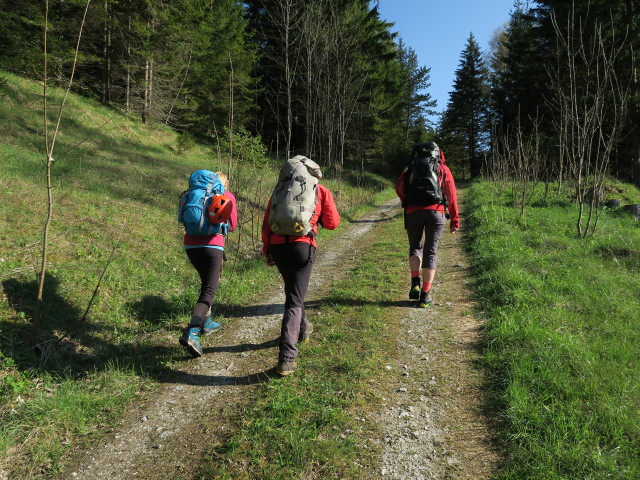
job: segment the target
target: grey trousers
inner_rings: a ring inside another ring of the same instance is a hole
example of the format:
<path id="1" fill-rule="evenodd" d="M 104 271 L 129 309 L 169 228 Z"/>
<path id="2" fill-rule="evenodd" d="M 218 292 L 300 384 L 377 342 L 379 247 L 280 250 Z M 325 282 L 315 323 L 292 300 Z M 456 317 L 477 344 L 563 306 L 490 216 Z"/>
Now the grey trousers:
<path id="1" fill-rule="evenodd" d="M 418 256 L 422 257 L 422 268 L 436 269 L 438 245 L 446 222 L 445 215 L 439 211 L 425 209 L 412 212 L 406 215 L 406 227 L 409 243 L 409 256 Z"/>
<path id="2" fill-rule="evenodd" d="M 304 300 L 309 284 L 312 268 L 316 255 L 316 249 L 308 243 L 302 242 L 292 242 L 284 244 L 272 245 L 269 250 L 284 281 L 285 301 L 279 344 L 279 360 L 292 361 L 299 355 L 296 345 L 306 329 Z"/>

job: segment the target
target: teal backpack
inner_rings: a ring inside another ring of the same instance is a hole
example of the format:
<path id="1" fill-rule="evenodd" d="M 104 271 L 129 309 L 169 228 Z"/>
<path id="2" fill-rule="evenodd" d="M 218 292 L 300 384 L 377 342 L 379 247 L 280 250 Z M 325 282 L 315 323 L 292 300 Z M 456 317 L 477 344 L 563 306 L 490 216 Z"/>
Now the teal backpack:
<path id="1" fill-rule="evenodd" d="M 178 222 L 184 225 L 185 232 L 190 235 L 210 235 L 219 234 L 226 235 L 228 232 L 228 223 L 210 223 L 208 215 L 208 208 L 211 202 L 212 196 L 218 194 L 224 194 L 225 190 L 223 185 L 216 173 L 208 170 L 199 170 L 190 174 L 189 183 L 189 189 L 185 191 L 180 195 L 178 207 Z"/>

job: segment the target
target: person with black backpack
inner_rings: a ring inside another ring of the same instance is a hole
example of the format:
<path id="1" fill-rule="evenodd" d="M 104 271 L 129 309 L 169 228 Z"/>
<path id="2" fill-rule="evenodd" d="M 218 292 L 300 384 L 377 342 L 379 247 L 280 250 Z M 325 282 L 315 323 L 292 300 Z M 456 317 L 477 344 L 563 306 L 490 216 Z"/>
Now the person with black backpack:
<path id="1" fill-rule="evenodd" d="M 322 178 L 321 170 L 316 163 L 301 154 L 286 161 L 280 170 L 279 177 L 265 212 L 262 227 L 263 252 L 267 265 L 277 267 L 284 281 L 285 302 L 280 334 L 277 373 L 283 377 L 296 372 L 297 342 L 307 342 L 313 330 L 313 324 L 305 318 L 304 301 L 316 255 L 318 225 L 330 230 L 337 228 L 340 222 L 340 217 L 330 191 L 317 181 Z"/>
<path id="2" fill-rule="evenodd" d="M 211 320 L 211 307 L 218 285 L 224 259 L 225 238 L 228 232 L 235 230 L 238 216 L 235 197 L 228 189 L 228 178 L 224 173 L 205 170 L 199 170 L 191 174 L 189 181 L 189 189 L 181 193 L 178 209 L 178 222 L 184 226 L 185 231 L 183 243 L 187 257 L 199 275 L 201 283 L 199 296 L 193 309 L 189 323 L 183 330 L 179 342 L 192 357 L 197 358 L 204 353 L 198 337 L 209 334 L 219 329 L 222 323 Z"/>
<path id="3" fill-rule="evenodd" d="M 432 304 L 431 287 L 435 276 L 438 244 L 445 225 L 446 219 L 450 219 L 450 233 L 455 233 L 460 227 L 455 182 L 450 169 L 446 166 L 444 154 L 435 142 L 415 144 L 411 156 L 411 161 L 405 169 L 396 183 L 396 192 L 401 200 L 405 215 L 405 222 L 409 243 L 409 264 L 411 272 L 411 286 L 408 298 L 418 300 L 418 307 L 425 308 Z"/>

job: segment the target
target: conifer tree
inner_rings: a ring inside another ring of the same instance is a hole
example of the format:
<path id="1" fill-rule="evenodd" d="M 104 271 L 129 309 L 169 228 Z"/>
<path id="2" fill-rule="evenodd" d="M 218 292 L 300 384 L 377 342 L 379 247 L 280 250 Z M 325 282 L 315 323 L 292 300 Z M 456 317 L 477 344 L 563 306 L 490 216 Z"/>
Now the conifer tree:
<path id="1" fill-rule="evenodd" d="M 461 55 L 459 66 L 455 73 L 454 90 L 450 93 L 448 105 L 443 117 L 441 132 L 464 153 L 472 177 L 479 176 L 482 168 L 482 159 L 488 145 L 489 128 L 488 123 L 488 96 L 489 92 L 488 77 L 488 72 L 485 66 L 480 49 L 473 35 L 469 35 L 465 49 Z"/>

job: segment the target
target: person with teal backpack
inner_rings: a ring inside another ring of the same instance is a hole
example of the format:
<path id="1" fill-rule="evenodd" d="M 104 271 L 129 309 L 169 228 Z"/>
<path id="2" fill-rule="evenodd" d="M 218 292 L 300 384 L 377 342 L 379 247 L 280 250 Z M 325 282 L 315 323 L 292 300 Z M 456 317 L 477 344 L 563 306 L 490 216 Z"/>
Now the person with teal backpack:
<path id="1" fill-rule="evenodd" d="M 214 296 L 217 290 L 224 257 L 225 236 L 237 226 L 237 212 L 235 196 L 228 189 L 228 179 L 223 173 L 206 170 L 199 170 L 191 174 L 189 181 L 189 189 L 181 194 L 178 207 L 178 221 L 184 226 L 185 232 L 183 242 L 187 257 L 198 273 L 201 281 L 200 293 L 192 312 L 191 319 L 178 341 L 192 357 L 199 357 L 204 353 L 199 340 L 200 335 L 207 335 L 219 329 L 222 323 L 211 320 L 211 307 Z"/>

